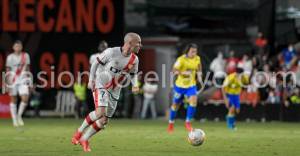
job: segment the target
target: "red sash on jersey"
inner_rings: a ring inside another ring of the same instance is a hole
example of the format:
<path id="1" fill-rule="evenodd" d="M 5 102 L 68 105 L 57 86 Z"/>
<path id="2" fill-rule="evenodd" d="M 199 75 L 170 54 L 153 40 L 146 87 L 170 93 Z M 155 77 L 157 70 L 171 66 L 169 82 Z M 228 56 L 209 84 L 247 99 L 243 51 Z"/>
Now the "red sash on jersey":
<path id="1" fill-rule="evenodd" d="M 126 75 L 121 75 L 121 76 L 117 81 L 115 77 L 106 85 L 105 86 L 104 88 L 107 89 L 111 87 L 112 87 L 113 90 L 117 85 L 118 84 L 124 80 L 125 76 Z M 127 64 L 122 71 L 127 72 L 133 67 L 136 56 L 135 54 L 131 53 L 130 59 L 129 60 Z"/>
<path id="2" fill-rule="evenodd" d="M 21 61 L 20 65 L 21 63 L 20 67 L 18 67 L 16 71 L 12 81 L 14 82 L 12 83 L 14 83 L 17 77 L 20 76 L 21 72 L 22 74 L 23 69 L 26 64 L 26 59 L 25 55 L 26 57 L 25 52 L 22 52 L 21 57 Z"/>

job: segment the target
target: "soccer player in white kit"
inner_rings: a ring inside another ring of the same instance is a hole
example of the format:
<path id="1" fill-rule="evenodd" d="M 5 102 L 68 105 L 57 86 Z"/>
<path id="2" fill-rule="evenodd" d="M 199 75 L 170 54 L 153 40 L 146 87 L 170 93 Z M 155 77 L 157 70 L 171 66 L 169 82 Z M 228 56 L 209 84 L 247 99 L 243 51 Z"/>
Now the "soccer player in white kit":
<path id="1" fill-rule="evenodd" d="M 90 65 L 94 64 L 92 63 L 96 61 L 98 56 L 105 50 L 108 48 L 108 43 L 106 41 L 102 40 L 102 42 L 101 40 L 98 46 L 98 50 L 97 48 L 98 52 L 91 55 L 89 59 L 89 61 Z"/>
<path id="2" fill-rule="evenodd" d="M 8 90 L 11 100 L 10 106 L 10 110 L 13 122 L 13 126 L 17 127 L 18 126 L 23 126 L 24 124 L 22 117 L 23 113 L 26 108 L 28 102 L 29 94 L 29 86 L 31 82 L 29 70 L 30 68 L 30 58 L 28 53 L 22 51 L 23 47 L 22 42 L 18 40 L 14 42 L 13 47 L 12 47 L 14 52 L 8 55 L 6 59 L 6 73 L 7 73 L 5 78 L 6 80 L 6 86 Z M 21 102 L 17 113 L 17 96 L 19 95 L 21 99 Z"/>
<path id="3" fill-rule="evenodd" d="M 116 109 L 118 100 L 122 86 L 121 84 L 129 78 L 132 84 L 132 92 L 137 93 L 139 89 L 137 82 L 138 63 L 139 63 L 138 57 L 136 55 L 139 51 L 142 46 L 141 43 L 141 39 L 139 35 L 135 33 L 127 33 L 124 38 L 124 43 L 122 47 L 115 47 L 106 49 L 98 58 L 97 56 L 97 61 L 94 61 L 91 67 L 88 87 L 93 90 L 93 94 L 95 107 L 95 111 L 90 112 L 85 119 L 80 127 L 77 129 L 72 138 L 72 143 L 76 145 L 77 144 L 81 144 L 85 152 L 91 151 L 88 140 L 95 134 L 101 130 L 103 130 L 108 122 L 108 119 L 112 117 Z M 104 69 L 97 73 L 98 66 L 100 66 Z"/>

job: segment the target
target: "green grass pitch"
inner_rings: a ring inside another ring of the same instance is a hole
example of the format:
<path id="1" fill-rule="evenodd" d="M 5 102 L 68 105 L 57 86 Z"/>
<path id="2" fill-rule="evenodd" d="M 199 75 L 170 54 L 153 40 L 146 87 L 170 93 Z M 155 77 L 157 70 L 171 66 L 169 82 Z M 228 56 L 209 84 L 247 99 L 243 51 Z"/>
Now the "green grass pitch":
<path id="1" fill-rule="evenodd" d="M 71 136 L 76 128 L 81 124 L 81 120 L 67 119 L 25 119 L 25 126 L 22 130 L 13 128 L 10 120 L 6 120 L 0 119 L 0 156 L 8 156 L 12 155 L 17 156 L 69 156 L 84 155 L 107 156 L 300 156 L 300 123 L 280 123 L 276 122 L 268 123 L 238 123 L 238 131 L 229 131 L 224 122 L 217 123 L 211 122 L 200 123 L 195 121 L 193 123 L 193 127 L 203 129 L 206 133 L 207 137 L 205 143 L 199 147 L 194 147 L 188 144 L 186 137 L 187 133 L 183 127 L 184 123 L 178 120 L 175 125 L 175 132 L 171 135 L 167 134 L 166 130 L 167 122 L 162 120 L 128 120 L 112 119 L 106 129 L 91 139 L 91 144 L 92 152 L 85 154 L 79 145 L 75 146 L 70 143 Z"/>

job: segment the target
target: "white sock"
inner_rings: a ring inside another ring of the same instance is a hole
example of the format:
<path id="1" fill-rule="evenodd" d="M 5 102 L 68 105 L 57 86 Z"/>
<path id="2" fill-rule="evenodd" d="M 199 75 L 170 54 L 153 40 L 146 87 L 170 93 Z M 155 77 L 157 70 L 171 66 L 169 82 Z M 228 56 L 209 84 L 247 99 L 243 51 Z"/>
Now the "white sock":
<path id="1" fill-rule="evenodd" d="M 175 122 L 175 120 L 169 120 L 169 124 L 174 124 Z"/>
<path id="2" fill-rule="evenodd" d="M 18 117 L 22 117 L 22 116 L 27 105 L 25 102 L 21 102 L 18 110 Z"/>
<path id="3" fill-rule="evenodd" d="M 87 127 L 91 125 L 98 119 L 96 115 L 96 113 L 97 112 L 93 111 L 89 113 L 85 119 L 82 124 L 78 129 L 79 132 L 83 132 Z"/>
<path id="4" fill-rule="evenodd" d="M 13 122 L 16 123 L 17 122 L 16 117 L 17 119 L 17 108 L 16 104 L 12 103 L 10 103 L 10 111 Z"/>
<path id="5" fill-rule="evenodd" d="M 101 130 L 103 128 L 99 128 L 103 126 L 101 125 L 99 119 L 90 126 L 89 127 L 84 134 L 81 139 L 85 141 L 87 140 L 92 136 Z"/>

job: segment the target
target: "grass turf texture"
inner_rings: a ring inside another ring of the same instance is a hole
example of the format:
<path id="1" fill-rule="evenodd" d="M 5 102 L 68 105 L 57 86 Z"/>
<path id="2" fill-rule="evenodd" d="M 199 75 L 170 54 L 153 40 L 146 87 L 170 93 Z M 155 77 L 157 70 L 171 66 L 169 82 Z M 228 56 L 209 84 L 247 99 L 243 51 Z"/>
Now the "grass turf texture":
<path id="1" fill-rule="evenodd" d="M 209 155 L 214 156 L 254 156 L 295 156 L 300 155 L 300 124 L 298 123 L 245 123 L 238 123 L 238 131 L 232 131 L 228 130 L 224 122 L 217 123 L 211 122 L 201 123 L 193 122 L 194 127 L 203 129 L 206 133 L 207 138 L 204 144 L 199 147 L 194 147 L 188 144 L 186 137 L 187 133 L 183 127 L 184 123 L 180 121 L 175 122 L 175 132 L 170 135 L 166 133 L 167 122 L 160 120 L 155 121 L 147 120 L 122 120 L 112 119 L 106 129 L 92 138 L 91 143 L 92 152 L 85 154 L 79 145 L 75 146 L 70 143 L 71 137 L 75 129 L 81 124 L 81 120 L 65 119 L 25 119 L 25 126 L 22 130 L 13 128 L 10 120 L 6 120 L 0 119 L 0 156 L 7 156 L 11 155 L 20 156 L 26 155 L 29 156 L 41 155 L 46 156 L 50 155 L 61 156 L 67 155 L 71 156 L 82 155 L 93 155 L 102 156 L 106 155 L 113 156 L 172 156 L 205 156 Z"/>

